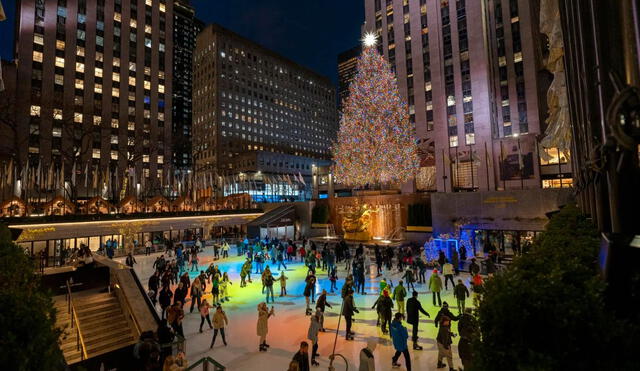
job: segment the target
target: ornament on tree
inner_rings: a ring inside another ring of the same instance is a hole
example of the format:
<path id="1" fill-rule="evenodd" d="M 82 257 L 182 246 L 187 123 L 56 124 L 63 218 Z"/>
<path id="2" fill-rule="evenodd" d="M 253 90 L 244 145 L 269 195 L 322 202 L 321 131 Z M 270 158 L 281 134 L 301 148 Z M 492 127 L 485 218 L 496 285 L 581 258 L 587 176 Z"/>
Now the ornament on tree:
<path id="1" fill-rule="evenodd" d="M 345 102 L 337 139 L 332 149 L 335 164 L 333 170 L 337 182 L 353 186 L 378 185 L 398 185 L 414 177 L 419 165 L 414 125 L 410 122 L 406 103 L 400 95 L 395 77 L 388 64 L 375 48 L 375 36 L 367 34 L 364 39 L 364 49 L 357 66 L 357 74 L 349 89 L 349 95 Z"/>

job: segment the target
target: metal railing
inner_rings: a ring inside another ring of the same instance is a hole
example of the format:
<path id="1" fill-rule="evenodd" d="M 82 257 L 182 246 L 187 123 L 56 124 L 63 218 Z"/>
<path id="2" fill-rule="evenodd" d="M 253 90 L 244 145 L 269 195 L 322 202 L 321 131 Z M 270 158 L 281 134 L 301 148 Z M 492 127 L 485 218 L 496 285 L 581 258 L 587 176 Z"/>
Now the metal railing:
<path id="1" fill-rule="evenodd" d="M 201 370 L 206 371 L 225 371 L 227 368 L 210 357 L 204 357 L 199 360 L 192 365 L 187 368 L 186 371 L 195 370 L 198 366 L 202 366 Z"/>
<path id="2" fill-rule="evenodd" d="M 67 300 L 68 310 L 70 318 L 70 323 L 72 330 L 75 326 L 76 334 L 76 351 L 79 351 L 81 356 L 81 360 L 84 360 L 88 358 L 86 347 L 84 341 L 77 314 L 73 300 L 71 290 L 71 285 L 69 280 L 67 280 Z"/>

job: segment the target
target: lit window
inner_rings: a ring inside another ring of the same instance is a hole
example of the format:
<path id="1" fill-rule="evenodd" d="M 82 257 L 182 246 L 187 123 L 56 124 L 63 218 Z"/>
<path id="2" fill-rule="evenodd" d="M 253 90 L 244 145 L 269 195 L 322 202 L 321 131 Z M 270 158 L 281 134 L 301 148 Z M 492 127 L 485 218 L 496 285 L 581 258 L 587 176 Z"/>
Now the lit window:
<path id="1" fill-rule="evenodd" d="M 83 114 L 81 113 L 76 112 L 75 114 L 74 112 L 74 122 L 77 123 L 82 123 L 83 119 Z"/>
<path id="2" fill-rule="evenodd" d="M 159 6 L 159 8 L 160 12 L 164 12 L 166 11 L 165 4 L 160 3 Z"/>
<path id="3" fill-rule="evenodd" d="M 113 150 L 110 152 L 110 156 L 112 160 L 118 160 L 118 152 Z"/>
<path id="4" fill-rule="evenodd" d="M 64 58 L 60 57 L 55 57 L 55 66 L 58 67 L 64 68 L 65 62 Z"/>
<path id="5" fill-rule="evenodd" d="M 165 91 L 165 86 L 163 85 L 159 85 L 158 88 L 158 92 L 160 93 L 164 93 Z"/>
<path id="6" fill-rule="evenodd" d="M 83 73 L 84 73 L 84 63 L 78 62 L 76 62 L 76 72 Z"/>
<path id="7" fill-rule="evenodd" d="M 566 155 L 563 151 L 558 151 L 558 148 L 552 147 L 554 148 L 546 148 L 542 147 L 542 151 L 540 154 L 540 165 L 549 165 L 561 163 L 562 164 L 569 162 Z"/>
<path id="8" fill-rule="evenodd" d="M 143 155 L 143 161 L 144 163 L 148 163 L 149 161 L 149 155 Z"/>
<path id="9" fill-rule="evenodd" d="M 85 51 L 84 47 L 82 47 L 78 46 L 77 49 L 77 55 L 79 56 L 83 56 L 85 55 Z"/>
<path id="10" fill-rule="evenodd" d="M 162 112 L 158 112 L 158 116 L 157 116 L 159 121 L 164 121 L 164 113 Z"/>
<path id="11" fill-rule="evenodd" d="M 149 67 L 145 67 L 144 70 L 144 74 L 148 76 L 152 75 L 151 74 L 151 68 Z"/>
<path id="12" fill-rule="evenodd" d="M 119 67 L 120 65 L 120 58 L 114 57 L 113 60 L 113 64 L 115 67 Z"/>
<path id="13" fill-rule="evenodd" d="M 165 50 L 165 45 L 162 43 L 160 43 L 159 46 L 159 50 L 160 52 L 164 52 Z"/>
<path id="14" fill-rule="evenodd" d="M 136 71 L 136 63 L 134 62 L 129 62 L 129 70 L 132 71 Z"/>
<path id="15" fill-rule="evenodd" d="M 120 80 L 120 74 L 115 72 L 112 75 L 113 82 L 114 81 L 119 82 Z"/>
<path id="16" fill-rule="evenodd" d="M 117 21 L 121 21 L 121 13 L 117 12 L 115 12 L 114 15 L 114 20 Z"/>
<path id="17" fill-rule="evenodd" d="M 100 46 L 103 46 L 104 44 L 104 38 L 101 36 L 96 36 L 96 44 Z"/>
<path id="18" fill-rule="evenodd" d="M 30 109 L 30 114 L 31 116 L 35 116 L 40 117 L 41 111 L 41 107 L 37 105 L 32 105 Z"/>
<path id="19" fill-rule="evenodd" d="M 101 68 L 96 67 L 95 70 L 95 76 L 98 77 L 103 77 L 103 69 Z"/>
<path id="20" fill-rule="evenodd" d="M 466 139 L 466 144 L 469 145 L 475 144 L 475 134 L 473 133 L 469 133 L 465 135 Z"/>
<path id="21" fill-rule="evenodd" d="M 137 28 L 137 21 L 135 19 L 131 19 L 130 22 L 130 27 L 133 28 Z"/>
<path id="22" fill-rule="evenodd" d="M 75 88 L 78 89 L 83 89 L 83 80 L 81 79 L 75 79 Z"/>
<path id="23" fill-rule="evenodd" d="M 42 52 L 34 51 L 33 54 L 33 60 L 36 62 L 42 62 L 43 58 L 43 54 Z"/>
<path id="24" fill-rule="evenodd" d="M 119 124 L 118 119 L 112 119 L 111 122 L 111 127 L 114 128 L 118 128 L 119 126 Z"/>
<path id="25" fill-rule="evenodd" d="M 131 75 L 128 80 L 129 80 L 129 85 L 134 86 L 135 86 L 136 82 L 136 78 L 135 77 L 131 77 Z"/>
<path id="26" fill-rule="evenodd" d="M 135 123 L 133 122 L 128 122 L 128 130 L 133 131 L 135 130 Z"/>
<path id="27" fill-rule="evenodd" d="M 516 52 L 518 53 L 514 53 L 514 63 L 517 63 L 522 61 L 522 52 Z"/>
<path id="28" fill-rule="evenodd" d="M 55 74 L 55 76 L 54 81 L 56 85 L 63 85 L 64 83 L 64 77 L 63 75 Z"/>
<path id="29" fill-rule="evenodd" d="M 145 33 L 149 33 L 150 34 L 152 33 L 152 29 L 151 25 L 147 25 L 149 24 L 145 25 Z"/>
<path id="30" fill-rule="evenodd" d="M 60 109 L 55 108 L 53 111 L 53 118 L 57 120 L 62 120 L 62 110 Z"/>
<path id="31" fill-rule="evenodd" d="M 110 143 L 113 144 L 118 144 L 118 136 L 116 135 L 111 135 L 110 139 Z"/>
<path id="32" fill-rule="evenodd" d="M 43 35 L 35 33 L 34 36 L 34 43 L 39 45 L 43 45 L 44 41 L 43 40 Z"/>
<path id="33" fill-rule="evenodd" d="M 62 135 L 62 128 L 58 127 L 53 127 L 52 130 L 52 136 L 60 138 Z"/>
<path id="34" fill-rule="evenodd" d="M 456 136 L 451 136 L 450 135 L 449 140 L 450 147 L 457 147 L 458 145 L 458 137 Z"/>
<path id="35" fill-rule="evenodd" d="M 162 164 L 164 161 L 164 156 L 162 155 L 158 155 L 157 158 L 157 163 L 158 163 Z"/>
<path id="36" fill-rule="evenodd" d="M 101 120 L 102 121 L 100 116 L 98 116 L 94 115 L 93 118 L 93 123 L 95 126 L 99 126 L 101 124 Z"/>
<path id="37" fill-rule="evenodd" d="M 151 48 L 151 43 L 152 45 L 151 39 L 147 38 L 145 38 L 145 46 L 149 48 Z"/>
<path id="38" fill-rule="evenodd" d="M 151 85 L 150 81 L 144 81 L 144 89 L 149 90 L 150 90 L 150 83 Z M 130 83 L 131 85 L 131 82 Z"/>
<path id="39" fill-rule="evenodd" d="M 115 97 L 119 97 L 119 89 L 114 87 L 113 89 L 112 87 L 112 96 Z"/>
<path id="40" fill-rule="evenodd" d="M 99 159 L 100 157 L 100 149 L 95 149 L 95 147 L 92 151 L 92 158 Z"/>
<path id="41" fill-rule="evenodd" d="M 447 97 L 447 106 L 454 106 L 456 104 L 455 97 L 450 95 L 450 96 Z"/>
<path id="42" fill-rule="evenodd" d="M 77 39 L 81 40 L 85 40 L 85 37 L 86 35 L 84 30 L 77 30 Z"/>
<path id="43" fill-rule="evenodd" d="M 100 94 L 102 94 L 102 84 L 96 83 L 94 87 L 94 92 Z"/>

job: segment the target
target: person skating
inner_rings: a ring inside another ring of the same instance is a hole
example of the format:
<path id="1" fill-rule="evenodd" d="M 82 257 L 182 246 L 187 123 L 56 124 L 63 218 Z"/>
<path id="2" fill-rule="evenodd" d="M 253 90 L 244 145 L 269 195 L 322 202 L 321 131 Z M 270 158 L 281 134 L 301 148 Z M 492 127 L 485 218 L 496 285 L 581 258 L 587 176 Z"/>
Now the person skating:
<path id="1" fill-rule="evenodd" d="M 311 364 L 314 366 L 318 366 L 319 364 L 315 359 L 319 354 L 317 353 L 318 347 L 318 333 L 321 328 L 321 323 L 320 317 L 321 319 L 322 313 L 318 307 L 315 314 L 311 316 L 309 329 L 308 330 L 308 339 L 312 341 L 313 346 L 312 347 Z"/>
<path id="2" fill-rule="evenodd" d="M 405 299 L 407 295 L 407 291 L 403 285 L 403 281 L 401 280 L 400 279 L 398 286 L 395 287 L 393 293 L 393 300 L 395 300 L 397 305 L 398 311 L 400 313 L 405 314 Z"/>
<path id="3" fill-rule="evenodd" d="M 454 289 L 454 297 L 456 298 L 459 311 L 460 314 L 464 313 L 465 309 L 465 305 L 466 299 L 469 295 L 469 291 L 461 279 L 458 279 L 458 282 Z"/>
<path id="4" fill-rule="evenodd" d="M 158 292 L 160 283 L 158 270 L 157 272 L 156 270 L 153 275 L 149 278 L 148 285 L 148 287 L 150 295 L 149 295 L 152 302 L 155 308 L 157 301 Z"/>
<path id="5" fill-rule="evenodd" d="M 375 371 L 375 360 L 373 352 L 374 352 L 378 343 L 374 340 L 368 340 L 367 346 L 360 351 L 360 362 L 359 371 Z"/>
<path id="6" fill-rule="evenodd" d="M 452 264 L 448 261 L 447 261 L 442 268 L 443 274 L 445 278 L 445 283 L 444 281 L 445 286 L 445 290 L 448 290 L 448 282 L 450 281 L 452 285 L 452 288 L 456 286 L 453 279 L 454 269 Z"/>
<path id="7" fill-rule="evenodd" d="M 165 285 L 161 290 L 159 294 L 159 303 L 161 307 L 162 312 L 161 313 L 161 318 L 165 318 L 165 314 L 168 308 L 171 304 L 171 300 L 173 296 L 173 294 L 170 289 L 168 285 Z"/>
<path id="8" fill-rule="evenodd" d="M 211 306 L 205 298 L 202 303 L 201 303 L 199 307 L 199 311 L 201 315 L 201 322 L 199 328 L 199 332 L 202 333 L 202 327 L 205 321 L 206 320 L 211 330 L 213 328 L 211 323 L 210 316 L 209 312 L 212 307 Z"/>
<path id="9" fill-rule="evenodd" d="M 411 288 L 411 290 L 415 290 L 414 283 L 415 281 L 413 271 L 411 268 L 408 268 L 402 278 L 405 279 L 407 284 L 407 288 Z"/>
<path id="10" fill-rule="evenodd" d="M 269 296 L 271 296 L 271 302 L 274 303 L 275 301 L 273 289 L 273 285 L 275 280 L 273 276 L 270 271 L 266 270 L 265 269 L 265 274 L 263 277 L 263 281 L 266 291 L 266 302 L 268 305 L 269 301 Z"/>
<path id="11" fill-rule="evenodd" d="M 201 304 L 201 300 L 203 292 L 202 291 L 202 285 L 200 281 L 199 277 L 196 277 L 193 282 L 191 286 L 191 300 L 190 313 L 193 313 L 194 306 L 197 304 L 197 308 L 199 308 Z"/>
<path id="12" fill-rule="evenodd" d="M 475 258 L 472 258 L 469 267 L 469 271 L 472 276 L 476 276 L 475 275 L 480 273 L 480 267 L 477 263 Z"/>
<path id="13" fill-rule="evenodd" d="M 442 318 L 446 316 L 447 317 L 451 320 L 457 321 L 459 318 L 459 316 L 456 316 L 450 311 L 448 303 L 444 301 L 441 308 L 434 319 L 434 324 L 437 328 Z"/>
<path id="14" fill-rule="evenodd" d="M 440 319 L 440 327 L 436 338 L 438 351 L 437 364 L 437 368 L 444 368 L 445 364 L 442 362 L 443 358 L 446 359 L 450 371 L 454 371 L 453 364 L 452 351 L 451 346 L 453 342 L 452 339 L 455 335 L 452 333 L 450 328 L 451 324 L 451 319 L 447 316 L 442 316 Z"/>
<path id="15" fill-rule="evenodd" d="M 180 282 L 174 292 L 174 304 L 179 301 L 181 304 L 181 308 L 182 308 L 185 301 L 186 295 L 187 297 L 187 288 L 184 286 L 183 282 Z"/>
<path id="16" fill-rule="evenodd" d="M 300 347 L 298 351 L 294 356 L 291 362 L 297 364 L 297 371 L 309 371 L 309 365 L 308 346 L 308 342 L 304 341 L 300 343 Z"/>
<path id="17" fill-rule="evenodd" d="M 407 322 L 412 325 L 412 332 L 413 350 L 420 350 L 424 349 L 418 344 L 418 339 L 419 317 L 420 312 L 430 318 L 429 313 L 424 310 L 418 298 L 418 292 L 413 290 L 412 297 L 407 300 Z"/>
<path id="18" fill-rule="evenodd" d="M 315 286 L 316 280 L 315 276 L 312 271 L 309 271 L 307 278 L 305 280 L 306 284 L 304 289 L 304 293 L 306 304 L 306 315 L 311 315 L 311 310 L 310 303 L 315 303 Z"/>
<path id="19" fill-rule="evenodd" d="M 228 325 L 228 319 L 225 312 L 224 312 L 219 304 L 216 308 L 216 312 L 214 313 L 213 320 L 214 333 L 210 347 L 210 350 L 214 346 L 218 332 L 220 332 L 224 345 L 227 346 L 224 329 L 225 325 Z"/>
<path id="20" fill-rule="evenodd" d="M 436 297 L 437 299 L 437 305 L 440 306 L 442 305 L 440 293 L 442 289 L 442 280 L 438 274 L 437 269 L 434 269 L 430 277 L 429 282 L 429 289 L 432 291 L 433 305 L 436 306 Z"/>
<path id="21" fill-rule="evenodd" d="M 220 295 L 219 297 L 220 291 L 220 283 L 219 276 L 216 272 L 212 278 L 211 280 L 212 292 L 211 290 L 212 298 L 212 302 L 214 305 L 218 305 L 220 300 Z"/>
<path id="22" fill-rule="evenodd" d="M 275 315 L 273 305 L 269 311 L 269 309 L 264 301 L 257 306 L 258 312 L 257 331 L 260 341 L 259 351 L 266 351 L 269 346 L 266 342 L 266 337 L 268 333 L 268 320 L 270 317 Z"/>
<path id="23" fill-rule="evenodd" d="M 284 272 L 281 272 L 280 276 L 278 279 L 279 283 L 280 281 L 281 290 L 280 297 L 286 296 L 287 295 L 286 282 L 288 279 Z"/>
<path id="24" fill-rule="evenodd" d="M 335 291 L 333 290 L 337 291 L 337 282 L 338 278 L 337 274 L 337 270 L 335 267 L 331 267 L 330 277 L 329 279 L 331 284 L 330 291 L 332 293 Z"/>
<path id="25" fill-rule="evenodd" d="M 320 324 L 321 326 L 320 331 L 325 332 L 324 323 L 324 314 L 326 306 L 330 308 L 332 308 L 331 303 L 330 305 L 327 301 L 327 294 L 326 290 L 323 289 L 320 296 L 318 298 L 316 304 L 316 309 L 320 311 Z"/>
<path id="26" fill-rule="evenodd" d="M 132 268 L 135 266 L 133 265 L 138 263 L 137 262 L 135 258 L 133 256 L 131 252 L 129 252 L 126 258 L 125 264 L 129 267 Z"/>
<path id="27" fill-rule="evenodd" d="M 378 315 L 381 321 L 381 327 L 383 334 L 388 334 L 387 325 L 390 323 L 392 315 L 393 302 L 389 296 L 389 291 L 385 289 L 374 304 L 372 309 L 377 309 Z"/>
<path id="28" fill-rule="evenodd" d="M 351 331 L 352 322 L 352 318 L 355 313 L 360 313 L 355 306 L 353 296 L 353 290 L 349 289 L 346 296 L 345 296 L 343 305 L 343 309 L 342 313 L 345 319 L 346 325 L 346 329 L 345 336 L 346 340 L 353 340 L 354 332 Z"/>
<path id="29" fill-rule="evenodd" d="M 220 292 L 221 302 L 224 302 L 229 300 L 229 287 L 232 283 L 230 280 L 227 272 L 224 272 L 222 278 L 220 282 Z"/>
<path id="30" fill-rule="evenodd" d="M 408 333 L 406 328 L 402 324 L 403 315 L 400 313 L 396 313 L 395 317 L 390 326 L 391 336 L 393 343 L 394 348 L 396 352 L 392 358 L 392 367 L 397 368 L 401 366 L 397 362 L 401 354 L 404 355 L 405 364 L 407 371 L 411 371 L 411 363 L 410 356 L 407 345 Z"/>

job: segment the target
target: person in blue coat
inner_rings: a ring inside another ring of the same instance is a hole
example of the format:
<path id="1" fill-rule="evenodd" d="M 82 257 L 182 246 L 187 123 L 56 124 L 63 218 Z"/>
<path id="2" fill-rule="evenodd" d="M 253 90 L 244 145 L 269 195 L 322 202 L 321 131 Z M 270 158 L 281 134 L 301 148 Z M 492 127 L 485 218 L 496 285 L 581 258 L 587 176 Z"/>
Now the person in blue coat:
<path id="1" fill-rule="evenodd" d="M 390 326 L 391 337 L 393 342 L 393 345 L 396 351 L 394 356 L 392 358 L 392 367 L 397 368 L 401 366 L 397 362 L 401 354 L 404 355 L 406 367 L 407 371 L 411 371 L 411 362 L 407 344 L 408 337 L 408 333 L 407 328 L 403 326 L 401 321 L 404 319 L 404 315 L 401 313 L 396 313 L 395 317 Z"/>

